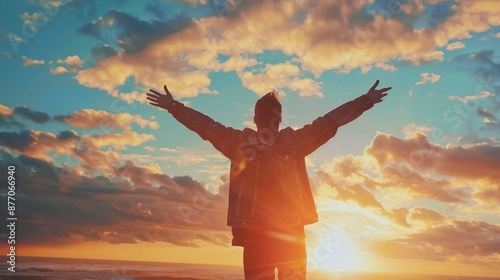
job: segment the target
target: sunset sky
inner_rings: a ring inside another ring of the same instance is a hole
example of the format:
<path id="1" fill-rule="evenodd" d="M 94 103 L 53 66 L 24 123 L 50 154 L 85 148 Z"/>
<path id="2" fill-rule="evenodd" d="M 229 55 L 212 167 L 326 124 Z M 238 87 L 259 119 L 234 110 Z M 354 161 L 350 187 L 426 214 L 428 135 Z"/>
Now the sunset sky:
<path id="1" fill-rule="evenodd" d="M 334 108 L 365 93 L 378 78 L 382 87 L 393 87 L 384 101 L 341 129 L 336 136 L 306 159 L 320 222 L 306 227 L 310 271 L 325 269 L 499 276 L 500 268 L 500 47 L 500 1 L 492 0 L 260 0 L 109 1 L 29 1 L 0 1 L 0 181 L 7 182 L 7 165 L 15 165 L 18 187 L 16 192 L 18 255 L 242 265 L 241 247 L 230 247 L 231 235 L 226 223 L 229 161 L 210 145 L 175 121 L 168 112 L 149 105 L 145 95 L 149 88 L 161 89 L 166 83 L 175 98 L 228 126 L 238 128 L 253 127 L 253 107 L 258 97 L 275 88 L 280 94 L 284 110 L 282 127 L 301 127 Z M 6 227 L 0 227 L 1 253 L 5 255 Z M 3 186 L 0 196 L 2 208 L 7 195 Z"/>

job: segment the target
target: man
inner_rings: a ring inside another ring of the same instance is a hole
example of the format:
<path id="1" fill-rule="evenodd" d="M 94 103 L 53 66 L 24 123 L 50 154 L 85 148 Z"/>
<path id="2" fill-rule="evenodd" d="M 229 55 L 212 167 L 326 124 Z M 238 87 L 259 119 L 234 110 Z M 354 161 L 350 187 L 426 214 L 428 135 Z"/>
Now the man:
<path id="1" fill-rule="evenodd" d="M 391 88 L 377 89 L 378 79 L 367 93 L 342 105 L 301 128 L 296 130 L 289 127 L 279 130 L 282 109 L 277 91 L 269 92 L 256 102 L 254 118 L 257 130 L 246 128 L 242 130 L 226 127 L 203 114 L 185 106 L 174 99 L 166 86 L 164 86 L 165 94 L 152 90 L 147 95 L 151 105 L 168 110 L 175 119 L 210 143 L 231 161 L 227 224 L 232 227 L 233 238 L 232 245 L 244 247 L 243 257 L 245 280 L 274 280 L 274 269 L 277 268 L 279 280 L 301 280 L 306 278 L 306 258 L 304 225 L 315 223 L 318 219 L 305 165 L 305 157 L 325 143 L 336 134 L 338 128 L 356 119 L 365 111 L 373 107 L 374 103 L 379 103 Z"/>

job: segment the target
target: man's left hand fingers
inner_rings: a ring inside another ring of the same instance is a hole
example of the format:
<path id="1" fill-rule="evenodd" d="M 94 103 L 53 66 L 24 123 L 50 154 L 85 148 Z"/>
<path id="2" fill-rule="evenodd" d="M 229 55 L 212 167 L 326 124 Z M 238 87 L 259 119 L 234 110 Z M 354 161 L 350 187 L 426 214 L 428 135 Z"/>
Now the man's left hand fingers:
<path id="1" fill-rule="evenodd" d="M 373 86 L 369 89 L 371 90 L 375 90 L 379 83 L 379 80 L 377 79 Z"/>
<path id="2" fill-rule="evenodd" d="M 158 95 L 163 95 L 163 94 L 153 89 L 150 89 L 151 92 Z"/>

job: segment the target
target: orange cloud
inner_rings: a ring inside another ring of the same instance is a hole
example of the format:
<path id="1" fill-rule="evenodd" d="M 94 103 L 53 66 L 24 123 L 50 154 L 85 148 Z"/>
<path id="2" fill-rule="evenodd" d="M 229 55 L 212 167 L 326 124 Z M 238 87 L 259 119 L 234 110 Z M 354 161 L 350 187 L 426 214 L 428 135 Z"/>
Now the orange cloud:
<path id="1" fill-rule="evenodd" d="M 446 48 L 446 49 L 451 51 L 452 50 L 460 49 L 465 47 L 465 46 L 462 42 L 458 41 L 459 42 L 455 42 L 447 45 Z"/>
<path id="2" fill-rule="evenodd" d="M 415 84 L 420 85 L 425 84 L 428 82 L 435 83 L 440 80 L 441 76 L 441 75 L 436 74 L 432 73 L 422 73 L 421 76 L 422 79 L 418 82 Z"/>
<path id="3" fill-rule="evenodd" d="M 316 82 L 309 78 L 300 78 L 301 72 L 299 67 L 289 62 L 276 64 L 275 65 L 267 64 L 261 73 L 255 75 L 253 72 L 248 72 L 240 73 L 239 76 L 244 86 L 250 89 L 259 95 L 265 95 L 270 89 L 274 88 L 280 91 L 286 88 L 298 92 L 300 96 L 310 96 L 315 95 L 323 98 L 323 95 L 320 91 L 320 87 L 321 83 Z"/>
<path id="4" fill-rule="evenodd" d="M 410 218 L 415 220 L 419 220 L 427 224 L 433 225 L 444 221 L 445 217 L 437 212 L 421 206 L 412 209 L 410 214 Z"/>
<path id="5" fill-rule="evenodd" d="M 376 215 L 388 218 L 390 220 L 401 226 L 408 227 L 410 226 L 406 219 L 407 219 L 408 211 L 406 208 L 402 207 L 396 209 L 386 210 L 380 201 L 376 199 L 372 192 L 364 187 L 362 184 L 350 184 L 344 181 L 342 177 L 334 177 L 319 169 L 315 174 L 315 180 L 319 180 L 319 184 L 324 183 L 333 190 L 333 196 L 326 199 L 331 199 L 340 201 L 356 203 L 360 208 L 366 208 L 372 211 Z M 325 199 L 324 194 L 321 198 Z"/>
<path id="6" fill-rule="evenodd" d="M 59 67 L 53 68 L 50 69 L 50 73 L 54 75 L 58 75 L 66 73 L 70 73 L 69 72 L 66 68 L 62 66 L 57 66 Z"/>
<path id="7" fill-rule="evenodd" d="M 0 105 L 0 117 L 4 118 L 5 117 L 11 116 L 14 112 L 14 109 L 11 108 L 3 105 L 1 103 Z"/>
<path id="8" fill-rule="evenodd" d="M 39 60 L 31 59 L 25 56 L 22 56 L 22 64 L 23 66 L 38 65 L 42 65 L 46 62 L 43 60 Z"/>
<path id="9" fill-rule="evenodd" d="M 246 68 L 255 66 L 257 62 L 251 56 L 267 50 L 279 50 L 290 56 L 295 56 L 294 61 L 300 63 L 300 70 L 313 72 L 317 78 L 324 71 L 334 69 L 345 72 L 360 67 L 367 69 L 373 66 L 389 71 L 397 69 L 386 62 L 392 59 L 408 60 L 419 65 L 422 61 L 443 60 L 444 53 L 435 49 L 446 46 L 450 40 L 469 37 L 469 32 L 484 32 L 494 25 L 500 25 L 496 11 L 500 4 L 495 1 L 461 1 L 453 7 L 455 13 L 434 29 L 411 30 L 397 16 L 405 12 L 403 7 L 388 7 L 383 11 L 354 24 L 352 20 L 371 0 L 357 1 L 310 1 L 300 5 L 292 1 L 259 1 L 247 2 L 234 12 L 238 16 L 228 17 L 224 16 L 194 19 L 178 30 L 150 43 L 141 52 L 132 54 L 123 52 L 102 60 L 92 68 L 80 71 L 76 77 L 80 84 L 104 90 L 111 94 L 130 77 L 138 84 L 148 87 L 156 85 L 168 84 L 177 98 L 214 93 L 209 87 L 211 82 L 208 73 L 212 71 L 237 71 L 245 86 L 260 94 L 262 87 L 253 86 L 252 82 L 269 87 L 267 79 L 275 78 L 265 69 L 263 73 L 244 72 Z M 288 66 L 285 85 L 305 96 L 314 95 L 321 96 L 319 84 L 294 72 L 288 72 L 294 66 Z M 222 63 L 216 58 L 220 54 L 231 56 L 228 61 Z M 410 15 L 421 13 L 424 6 L 419 3 Z M 304 19 L 298 19 L 298 15 L 305 15 Z"/>
<path id="10" fill-rule="evenodd" d="M 375 251 L 380 255 L 393 258 L 408 259 L 421 259 L 443 261 L 448 260 L 454 257 L 464 256 L 468 257 L 487 256 L 498 259 L 498 254 L 500 251 L 500 226 L 489 224 L 484 222 L 466 221 L 452 221 L 451 223 L 437 227 L 429 228 L 421 232 L 409 235 L 407 238 L 403 238 L 371 243 L 371 249 Z"/>
<path id="11" fill-rule="evenodd" d="M 496 171 L 500 169 L 500 162 L 497 160 L 500 149 L 497 147 L 485 144 L 477 144 L 466 147 L 458 146 L 449 146 L 445 148 L 430 142 L 426 135 L 417 132 L 411 138 L 404 140 L 399 139 L 391 135 L 382 133 L 378 133 L 372 143 L 365 151 L 365 153 L 375 158 L 381 166 L 388 166 L 392 164 L 399 164 L 415 170 L 433 170 L 442 175 L 462 177 L 469 179 L 488 179 L 494 181 L 500 180 L 500 174 Z M 407 177 L 405 173 L 410 169 L 400 168 L 399 172 L 402 177 Z"/>
<path id="12" fill-rule="evenodd" d="M 421 125 L 417 125 L 416 123 L 411 123 L 403 127 L 402 131 L 405 136 L 409 138 L 411 138 L 412 137 L 414 133 L 418 132 L 423 133 L 428 133 L 432 131 L 434 131 L 435 128 Z"/>
<path id="13" fill-rule="evenodd" d="M 81 67 L 82 69 L 84 61 L 79 57 L 76 55 L 72 55 L 74 56 L 69 56 L 64 59 L 58 59 L 56 63 L 68 65 L 70 68 L 72 72 L 77 72 Z"/>
<path id="14" fill-rule="evenodd" d="M 158 129 L 159 125 L 156 121 L 145 120 L 141 115 L 132 115 L 128 113 L 120 113 L 114 114 L 103 111 L 98 111 L 91 109 L 82 109 L 84 110 L 77 111 L 67 116 L 59 116 L 55 118 L 78 128 L 91 129 L 106 127 L 130 130 L 131 128 L 131 123 L 136 123 L 142 128 L 147 126 L 153 129 Z"/>
<path id="15" fill-rule="evenodd" d="M 110 172 L 114 166 L 118 164 L 121 158 L 119 151 L 125 149 L 129 146 L 137 146 L 152 140 L 157 140 L 154 136 L 147 134 L 140 134 L 130 131 L 115 134 L 107 133 L 92 135 L 85 135 L 79 136 L 75 131 L 63 131 L 57 135 L 49 132 L 23 130 L 19 132 L 1 132 L 0 145 L 4 146 L 10 151 L 14 151 L 29 157 L 40 159 L 49 162 L 54 162 L 54 157 L 65 156 L 65 164 L 73 165 L 80 164 L 83 169 L 91 171 L 100 171 L 104 173 Z M 100 150 L 104 148 L 109 148 L 106 150 Z"/>

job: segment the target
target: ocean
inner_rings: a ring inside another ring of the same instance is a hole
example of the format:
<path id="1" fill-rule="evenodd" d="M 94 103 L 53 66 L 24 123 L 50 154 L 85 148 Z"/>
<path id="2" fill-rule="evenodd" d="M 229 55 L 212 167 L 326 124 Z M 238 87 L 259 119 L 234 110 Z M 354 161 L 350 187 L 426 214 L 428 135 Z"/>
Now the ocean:
<path id="1" fill-rule="evenodd" d="M 17 261 L 16 272 L 8 272 L 6 264 L 0 264 L 0 279 L 17 280 L 244 280 L 243 273 L 241 266 L 225 266 L 190 264 L 121 261 L 101 260 L 71 259 L 27 257 L 19 257 Z M 500 280 L 499 278 L 423 275 L 377 273 L 312 271 L 308 273 L 308 280 Z"/>

